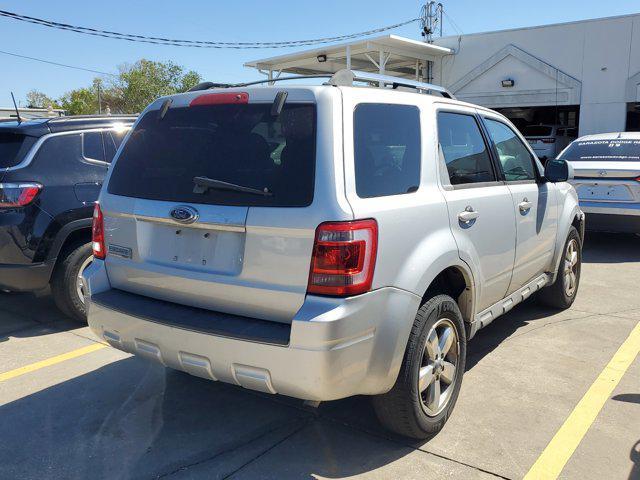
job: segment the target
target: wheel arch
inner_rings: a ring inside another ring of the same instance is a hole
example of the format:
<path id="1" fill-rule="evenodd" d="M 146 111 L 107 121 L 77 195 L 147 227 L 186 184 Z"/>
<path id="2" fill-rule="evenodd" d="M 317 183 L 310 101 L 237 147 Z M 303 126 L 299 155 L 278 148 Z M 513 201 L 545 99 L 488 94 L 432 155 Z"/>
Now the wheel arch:
<path id="1" fill-rule="evenodd" d="M 61 228 L 57 235 L 49 252 L 48 259 L 53 261 L 54 259 L 57 265 L 59 255 L 70 245 L 85 238 L 87 242 L 91 241 L 91 234 L 92 218 L 72 221 Z"/>
<path id="2" fill-rule="evenodd" d="M 572 226 L 577 229 L 582 244 L 584 243 L 585 231 L 585 215 L 580 208 L 577 195 L 573 187 L 566 190 L 560 189 L 559 195 L 564 196 L 564 200 L 559 206 L 560 209 L 559 214 L 557 235 L 553 260 L 552 283 L 556 280 L 558 270 L 569 231 Z"/>
<path id="3" fill-rule="evenodd" d="M 433 296 L 439 294 L 446 294 L 452 297 L 458 304 L 464 320 L 467 324 L 473 321 L 474 315 L 476 291 L 473 273 L 467 264 L 460 259 L 456 252 L 455 257 L 447 255 L 432 264 L 436 268 L 430 268 L 421 281 L 422 288 L 420 293 L 424 302 Z"/>

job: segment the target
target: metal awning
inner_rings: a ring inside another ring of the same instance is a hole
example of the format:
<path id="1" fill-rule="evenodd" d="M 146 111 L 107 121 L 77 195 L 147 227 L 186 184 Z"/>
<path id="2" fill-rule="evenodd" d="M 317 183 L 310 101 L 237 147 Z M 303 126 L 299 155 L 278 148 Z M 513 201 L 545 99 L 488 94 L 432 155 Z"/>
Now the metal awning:
<path id="1" fill-rule="evenodd" d="M 282 72 L 306 75 L 328 73 L 334 73 L 344 68 L 409 78 L 430 81 L 430 63 L 440 57 L 454 53 L 451 49 L 394 35 L 387 35 L 369 39 L 334 45 L 248 62 L 244 66 L 255 68 L 273 78 L 277 78 Z"/>

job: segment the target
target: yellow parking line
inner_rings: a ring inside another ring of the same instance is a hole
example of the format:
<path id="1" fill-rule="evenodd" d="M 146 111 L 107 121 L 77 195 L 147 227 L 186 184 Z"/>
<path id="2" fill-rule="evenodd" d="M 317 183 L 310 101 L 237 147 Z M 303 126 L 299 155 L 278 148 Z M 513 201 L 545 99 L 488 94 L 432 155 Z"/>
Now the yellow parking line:
<path id="1" fill-rule="evenodd" d="M 640 322 L 639 322 L 577 405 L 526 475 L 524 480 L 556 479 L 578 446 L 600 411 L 625 373 L 640 351 Z"/>
<path id="2" fill-rule="evenodd" d="M 15 378 L 28 373 L 50 366 L 99 350 L 106 347 L 107 345 L 100 343 L 92 343 L 94 344 L 74 350 L 64 354 L 59 355 L 22 367 L 4 373 L 0 373 L 0 382 Z"/>

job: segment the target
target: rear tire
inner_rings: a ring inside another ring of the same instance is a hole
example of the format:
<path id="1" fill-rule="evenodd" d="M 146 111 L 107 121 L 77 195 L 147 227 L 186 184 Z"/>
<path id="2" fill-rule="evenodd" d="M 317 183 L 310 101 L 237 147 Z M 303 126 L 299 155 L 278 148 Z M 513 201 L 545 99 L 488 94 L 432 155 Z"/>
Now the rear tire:
<path id="1" fill-rule="evenodd" d="M 551 285 L 542 289 L 539 293 L 538 299 L 543 304 L 552 308 L 564 310 L 570 308 L 575 300 L 577 294 L 580 281 L 582 254 L 582 244 L 579 233 L 573 225 L 570 229 L 563 251 L 555 282 Z"/>
<path id="2" fill-rule="evenodd" d="M 465 368 L 466 354 L 466 336 L 463 319 L 457 303 L 448 295 L 436 295 L 424 303 L 417 313 L 409 339 L 400 371 L 394 387 L 387 393 L 372 398 L 376 413 L 381 423 L 390 430 L 403 436 L 419 439 L 426 439 L 438 433 L 443 427 L 455 406 Z"/>
<path id="3" fill-rule="evenodd" d="M 79 289 L 83 288 L 79 283 L 80 276 L 82 272 L 90 263 L 92 256 L 92 250 L 91 243 L 77 243 L 64 250 L 56 265 L 50 285 L 52 294 L 56 305 L 63 314 L 78 322 L 86 323 L 86 311 L 84 301 L 80 294 Z"/>

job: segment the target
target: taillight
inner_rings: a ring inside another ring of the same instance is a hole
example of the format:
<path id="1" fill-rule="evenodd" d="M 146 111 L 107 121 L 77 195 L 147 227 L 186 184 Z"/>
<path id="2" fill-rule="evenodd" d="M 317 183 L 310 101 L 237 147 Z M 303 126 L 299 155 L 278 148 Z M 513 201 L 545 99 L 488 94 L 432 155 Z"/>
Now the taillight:
<path id="1" fill-rule="evenodd" d="M 237 104 L 247 104 L 249 99 L 248 93 L 244 92 L 239 92 L 237 93 L 213 93 L 200 95 L 192 100 L 189 105 L 191 107 L 195 106 L 212 105 Z"/>
<path id="2" fill-rule="evenodd" d="M 42 189 L 42 185 L 37 183 L 0 183 L 0 208 L 13 208 L 26 206 L 33 202 Z"/>
<path id="3" fill-rule="evenodd" d="M 554 138 L 543 138 L 540 140 L 544 143 L 548 144 L 552 144 L 556 142 L 556 139 Z"/>
<path id="4" fill-rule="evenodd" d="M 92 244 L 93 256 L 98 259 L 104 259 L 106 255 L 104 232 L 104 223 L 103 216 L 99 204 L 96 202 L 94 209 L 92 229 Z"/>
<path id="5" fill-rule="evenodd" d="M 378 229 L 376 221 L 372 219 L 355 221 L 323 223 L 317 227 L 307 291 L 309 293 L 322 295 L 339 296 L 357 295 L 369 291 L 371 287 L 375 265 L 377 249 Z"/>

